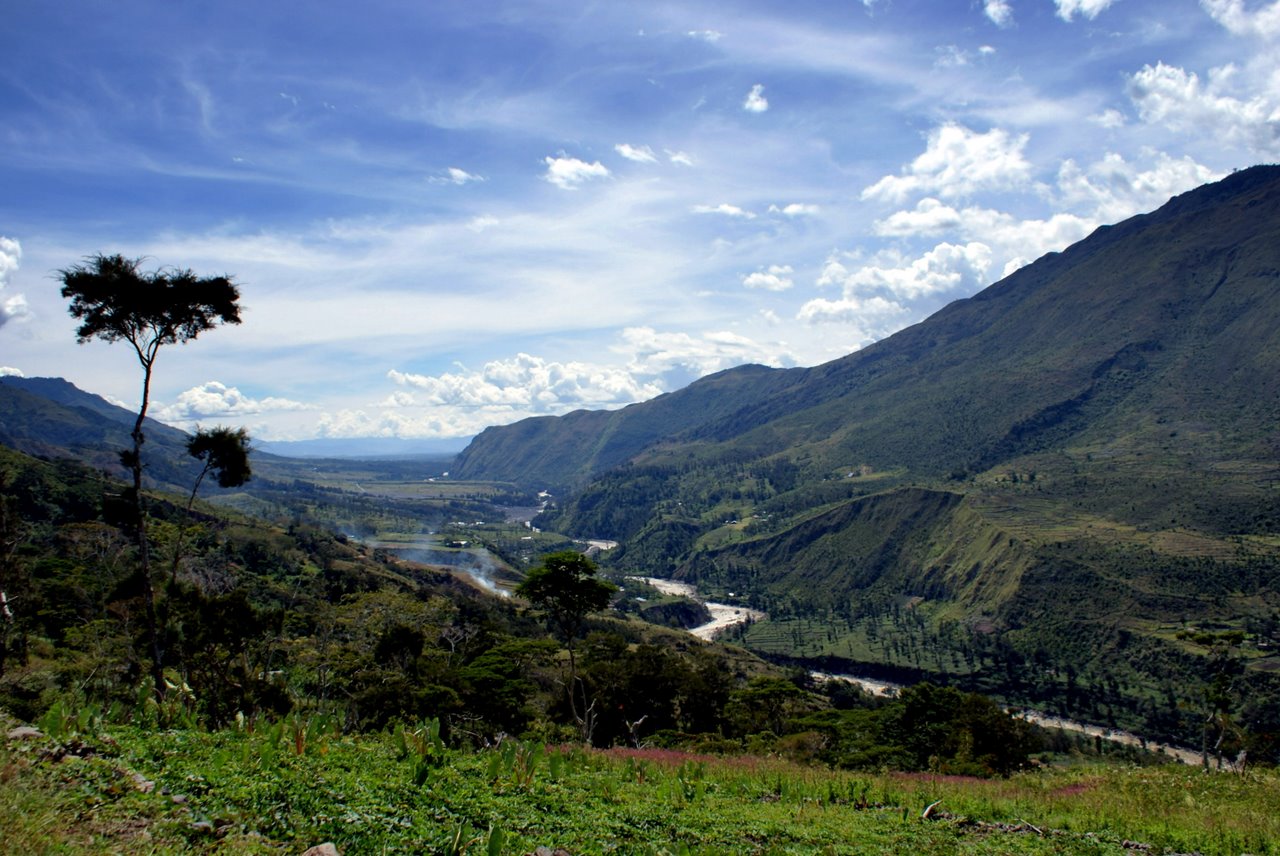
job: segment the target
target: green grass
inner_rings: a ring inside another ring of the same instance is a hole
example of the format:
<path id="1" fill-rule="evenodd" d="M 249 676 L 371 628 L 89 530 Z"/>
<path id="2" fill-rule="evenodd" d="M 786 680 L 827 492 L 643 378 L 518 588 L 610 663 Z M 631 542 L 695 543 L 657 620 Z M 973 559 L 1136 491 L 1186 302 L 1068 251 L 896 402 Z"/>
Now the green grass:
<path id="1" fill-rule="evenodd" d="M 296 853 L 321 841 L 334 841 L 343 854 L 424 853 L 522 854 L 541 846 L 562 847 L 572 853 L 717 853 L 1122 854 L 1128 841 L 1150 846 L 1149 853 L 1280 854 L 1280 777 L 1271 772 L 1234 776 L 1181 767 L 1127 769 L 1081 766 L 1022 773 L 1006 780 L 977 780 L 916 774 L 857 774 L 800 766 L 774 758 L 694 756 L 663 750 L 592 751 L 509 742 L 500 750 L 465 752 L 444 749 L 425 731 L 357 738 L 333 735 L 299 721 L 247 731 L 147 733 L 123 728 L 90 741 L 95 751 L 54 761 L 48 741 L 22 742 L 0 752 L 0 852 L 34 854 Z M 147 793 L 138 788 L 137 776 L 155 784 Z"/>

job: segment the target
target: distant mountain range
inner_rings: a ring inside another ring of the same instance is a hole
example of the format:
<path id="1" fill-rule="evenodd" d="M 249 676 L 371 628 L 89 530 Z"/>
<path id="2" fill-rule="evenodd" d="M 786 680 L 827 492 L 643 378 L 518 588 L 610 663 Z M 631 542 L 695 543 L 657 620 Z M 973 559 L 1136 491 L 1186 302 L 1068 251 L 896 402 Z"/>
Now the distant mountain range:
<path id="1" fill-rule="evenodd" d="M 912 663 L 883 643 L 883 621 L 909 607 L 933 646 L 958 652 L 994 640 L 1025 657 L 1041 651 L 1058 668 L 1121 663 L 1149 691 L 1166 671 L 1210 650 L 1185 642 L 1188 626 L 1248 631 L 1280 613 L 1280 167 L 1250 168 L 1171 200 L 1157 211 L 1110 226 L 865 349 L 818 367 L 785 369 L 745 366 L 704 378 L 677 392 L 616 411 L 532 419 L 482 432 L 458 458 L 453 475 L 549 488 L 563 499 L 541 523 L 566 534 L 622 541 L 610 561 L 626 572 L 684 577 L 711 591 L 749 597 L 773 616 L 745 638 L 756 650 L 858 663 Z M 1247 661 L 1261 672 L 1280 668 L 1271 644 L 1260 639 Z M 941 660 L 928 669 L 956 671 Z"/>

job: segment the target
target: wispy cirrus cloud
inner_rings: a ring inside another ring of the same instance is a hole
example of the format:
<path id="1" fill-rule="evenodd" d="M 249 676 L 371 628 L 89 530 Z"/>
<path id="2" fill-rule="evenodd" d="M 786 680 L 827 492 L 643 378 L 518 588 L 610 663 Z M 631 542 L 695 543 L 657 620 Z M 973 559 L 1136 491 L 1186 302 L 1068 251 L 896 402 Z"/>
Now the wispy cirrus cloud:
<path id="1" fill-rule="evenodd" d="M 631 161 L 641 163 L 657 163 L 657 157 L 649 146 L 635 146 L 625 143 L 621 143 L 614 146 L 615 151 L 624 158 Z"/>
<path id="2" fill-rule="evenodd" d="M 692 211 L 698 214 L 718 214 L 734 218 L 749 219 L 754 219 L 756 215 L 749 211 L 738 206 L 727 203 L 721 203 L 717 205 L 709 205 L 701 204 L 693 206 Z"/>

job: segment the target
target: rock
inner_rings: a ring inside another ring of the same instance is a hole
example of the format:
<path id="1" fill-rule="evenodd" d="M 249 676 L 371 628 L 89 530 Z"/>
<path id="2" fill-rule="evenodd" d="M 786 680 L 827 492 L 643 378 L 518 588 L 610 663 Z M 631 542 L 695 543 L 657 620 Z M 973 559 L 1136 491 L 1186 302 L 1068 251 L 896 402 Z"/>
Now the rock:
<path id="1" fill-rule="evenodd" d="M 190 824 L 190 828 L 194 831 L 206 833 L 211 833 L 214 831 L 214 827 L 212 823 L 208 821 L 197 821 Z"/>
<path id="2" fill-rule="evenodd" d="M 8 740 L 13 741 L 17 740 L 38 739 L 44 736 L 38 729 L 30 726 L 20 726 L 10 730 L 7 734 Z"/>
<path id="3" fill-rule="evenodd" d="M 330 842 L 326 842 L 312 847 L 303 852 L 300 856 L 341 856 L 340 852 L 334 844 Z"/>
<path id="4" fill-rule="evenodd" d="M 137 790 L 143 793 L 151 793 L 155 788 L 155 783 L 147 779 L 139 773 L 132 771 L 129 775 Z"/>

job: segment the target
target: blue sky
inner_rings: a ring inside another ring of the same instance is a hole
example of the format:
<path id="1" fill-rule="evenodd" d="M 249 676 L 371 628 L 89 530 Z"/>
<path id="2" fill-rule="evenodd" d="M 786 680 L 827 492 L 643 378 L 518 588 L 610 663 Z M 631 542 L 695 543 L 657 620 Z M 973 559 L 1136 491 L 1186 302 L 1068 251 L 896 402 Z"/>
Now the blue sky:
<path id="1" fill-rule="evenodd" d="M 140 371 L 127 345 L 77 344 L 55 271 L 101 251 L 238 279 L 245 321 L 160 353 L 152 413 L 178 426 L 241 424 L 259 439 L 378 436 L 459 437 L 527 416 L 627 405 L 736 364 L 813 365 L 841 356 L 912 323 L 1040 256 L 1234 169 L 1280 159 L 1280 0 L 1046 0 L 607 3 L 557 2 L 164 3 L 67 1 L 8 5 L 0 38 L 0 372 L 64 378 L 132 407 L 139 397 Z"/>

